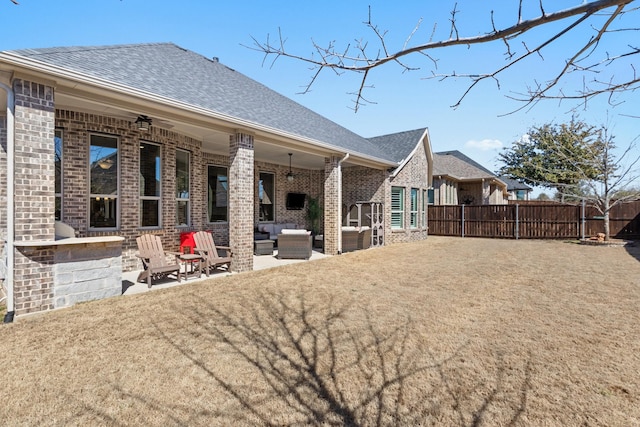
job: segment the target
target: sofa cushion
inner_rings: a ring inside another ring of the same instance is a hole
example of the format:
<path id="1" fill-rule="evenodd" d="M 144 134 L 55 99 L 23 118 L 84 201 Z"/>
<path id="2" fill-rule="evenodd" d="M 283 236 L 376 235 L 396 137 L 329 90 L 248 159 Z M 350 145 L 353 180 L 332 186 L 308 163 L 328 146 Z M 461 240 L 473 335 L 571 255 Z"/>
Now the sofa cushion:
<path id="1" fill-rule="evenodd" d="M 282 229 L 282 230 L 281 234 L 298 235 L 309 235 L 312 233 L 311 232 L 304 229 Z"/>
<path id="2" fill-rule="evenodd" d="M 282 231 L 286 229 L 297 229 L 297 225 L 294 223 L 267 223 L 263 224 L 258 224 L 258 231 L 266 233 L 270 233 L 269 234 L 271 240 L 276 240 L 279 233 L 280 235 Z"/>

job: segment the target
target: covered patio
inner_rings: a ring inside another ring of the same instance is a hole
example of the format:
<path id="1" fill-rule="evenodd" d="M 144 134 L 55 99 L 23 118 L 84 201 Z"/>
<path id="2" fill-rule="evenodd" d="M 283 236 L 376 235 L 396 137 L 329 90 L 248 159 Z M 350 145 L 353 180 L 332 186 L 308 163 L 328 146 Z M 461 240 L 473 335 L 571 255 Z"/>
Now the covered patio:
<path id="1" fill-rule="evenodd" d="M 147 292 L 153 290 L 166 288 L 183 285 L 188 285 L 194 282 L 199 282 L 207 280 L 225 277 L 234 274 L 221 269 L 207 277 L 204 273 L 196 277 L 190 277 L 180 282 L 170 278 L 159 281 L 150 289 L 145 283 L 135 282 L 142 270 L 133 270 L 122 274 L 122 295 L 132 295 Z M 312 256 L 308 260 L 298 259 L 278 259 L 277 248 L 272 255 L 253 255 L 253 270 L 263 270 L 293 264 L 316 261 L 322 259 L 332 256 L 324 254 L 321 250 L 315 249 L 312 252 Z"/>

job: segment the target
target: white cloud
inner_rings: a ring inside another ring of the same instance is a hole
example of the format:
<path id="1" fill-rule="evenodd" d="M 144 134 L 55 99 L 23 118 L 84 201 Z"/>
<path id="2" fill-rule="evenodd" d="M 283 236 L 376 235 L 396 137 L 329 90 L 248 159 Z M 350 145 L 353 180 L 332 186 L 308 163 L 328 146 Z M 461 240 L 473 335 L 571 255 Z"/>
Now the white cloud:
<path id="1" fill-rule="evenodd" d="M 477 149 L 482 151 L 486 151 L 503 148 L 503 144 L 500 140 L 494 139 L 485 139 L 480 141 L 473 140 L 469 140 L 465 145 L 466 148 Z"/>

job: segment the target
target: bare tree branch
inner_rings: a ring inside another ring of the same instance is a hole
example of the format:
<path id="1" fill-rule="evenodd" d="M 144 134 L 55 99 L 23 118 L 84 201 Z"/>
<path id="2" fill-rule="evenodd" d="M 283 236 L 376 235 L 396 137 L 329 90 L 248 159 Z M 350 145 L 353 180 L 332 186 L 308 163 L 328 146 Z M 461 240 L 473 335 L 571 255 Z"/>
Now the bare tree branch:
<path id="1" fill-rule="evenodd" d="M 610 56 L 587 67 L 579 64 L 590 57 L 608 32 L 627 31 L 638 31 L 638 29 L 611 29 L 612 22 L 624 14 L 638 12 L 638 8 L 629 8 L 637 0 L 603 0 L 583 1 L 580 5 L 555 12 L 547 12 L 543 5 L 543 0 L 539 0 L 540 16 L 530 19 L 524 17 L 523 2 L 519 0 L 517 22 L 513 25 L 498 29 L 491 11 L 491 30 L 484 34 L 468 37 L 461 36 L 456 17 L 460 11 L 456 2 L 450 13 L 449 39 L 434 40 L 436 24 L 430 37 L 426 43 L 408 46 L 422 23 L 421 19 L 398 51 L 393 51 L 388 45 L 386 39 L 387 33 L 372 22 L 370 8 L 368 20 L 364 24 L 376 37 L 376 46 L 371 46 L 362 38 L 354 45 L 348 44 L 344 49 L 338 50 L 334 41 L 325 47 L 313 42 L 314 55 L 308 56 L 300 55 L 287 50 L 281 33 L 279 43 L 273 44 L 269 38 L 263 44 L 253 37 L 253 45 L 248 47 L 262 53 L 266 56 L 285 57 L 311 64 L 314 75 L 304 91 L 307 92 L 324 69 L 330 69 L 336 72 L 354 72 L 362 75 L 355 101 L 355 111 L 366 102 L 363 92 L 371 75 L 370 71 L 391 62 L 397 63 L 406 71 L 418 70 L 400 59 L 415 53 L 419 53 L 428 57 L 437 69 L 437 61 L 427 52 L 458 46 L 472 46 L 499 41 L 505 44 L 507 63 L 490 73 L 437 74 L 432 71 L 430 78 L 465 78 L 472 81 L 453 107 L 458 106 L 473 88 L 486 79 L 493 80 L 500 86 L 497 76 L 532 55 L 542 56 L 542 49 L 562 38 L 566 38 L 567 33 L 591 18 L 600 16 L 602 11 L 608 19 L 594 28 L 594 34 L 586 42 L 569 53 L 564 64 L 550 81 L 537 84 L 529 90 L 526 96 L 512 97 L 529 105 L 543 99 L 576 99 L 574 95 L 569 96 L 560 91 L 558 95 L 550 94 L 550 90 L 557 87 L 562 77 L 572 72 L 587 71 L 597 73 L 599 68 L 638 53 L 638 48 L 630 46 L 629 53 Z M 532 48 L 528 48 L 526 41 L 522 41 L 525 52 L 516 56 L 509 43 L 535 28 L 572 18 L 576 18 Z M 576 98 L 584 100 L 605 93 L 614 93 L 639 87 L 636 77 L 623 82 L 617 81 L 606 84 L 593 80 L 602 86 L 595 90 L 586 85 Z"/>

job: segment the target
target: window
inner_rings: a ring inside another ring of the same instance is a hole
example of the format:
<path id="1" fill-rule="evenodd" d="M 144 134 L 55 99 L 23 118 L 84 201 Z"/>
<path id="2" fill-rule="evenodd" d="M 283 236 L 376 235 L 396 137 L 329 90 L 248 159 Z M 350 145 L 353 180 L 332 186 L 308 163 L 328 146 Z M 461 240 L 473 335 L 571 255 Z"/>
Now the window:
<path id="1" fill-rule="evenodd" d="M 190 153 L 182 150 L 176 150 L 176 222 L 177 226 L 189 226 L 190 208 Z"/>
<path id="2" fill-rule="evenodd" d="M 140 227 L 160 227 L 161 186 L 161 149 L 158 145 L 145 142 L 140 142 L 140 149 Z"/>
<path id="3" fill-rule="evenodd" d="M 118 138 L 104 135 L 90 135 L 90 155 L 89 159 L 90 179 L 90 217 L 89 224 L 90 228 L 118 228 L 118 209 L 119 183 Z"/>
<path id="4" fill-rule="evenodd" d="M 63 219 L 62 202 L 62 179 L 63 139 L 63 134 L 61 129 L 55 129 L 54 134 L 55 156 L 55 220 L 59 221 Z"/>
<path id="5" fill-rule="evenodd" d="M 261 172 L 259 176 L 259 186 L 258 190 L 259 200 L 259 221 L 274 221 L 275 219 L 274 211 L 275 179 L 275 175 L 272 173 Z"/>
<path id="6" fill-rule="evenodd" d="M 228 175 L 227 168 L 218 166 L 208 166 L 208 222 L 224 222 L 228 221 Z"/>
<path id="7" fill-rule="evenodd" d="M 414 188 L 411 188 L 410 193 L 410 228 L 418 228 L 418 200 L 419 196 L 418 189 Z"/>
<path id="8" fill-rule="evenodd" d="M 392 187 L 391 192 L 391 229 L 400 229 L 404 228 L 404 188 L 398 187 Z"/>
<path id="9" fill-rule="evenodd" d="M 425 228 L 426 226 L 427 205 L 428 197 L 428 191 L 426 190 L 422 190 L 421 217 L 421 227 Z"/>

